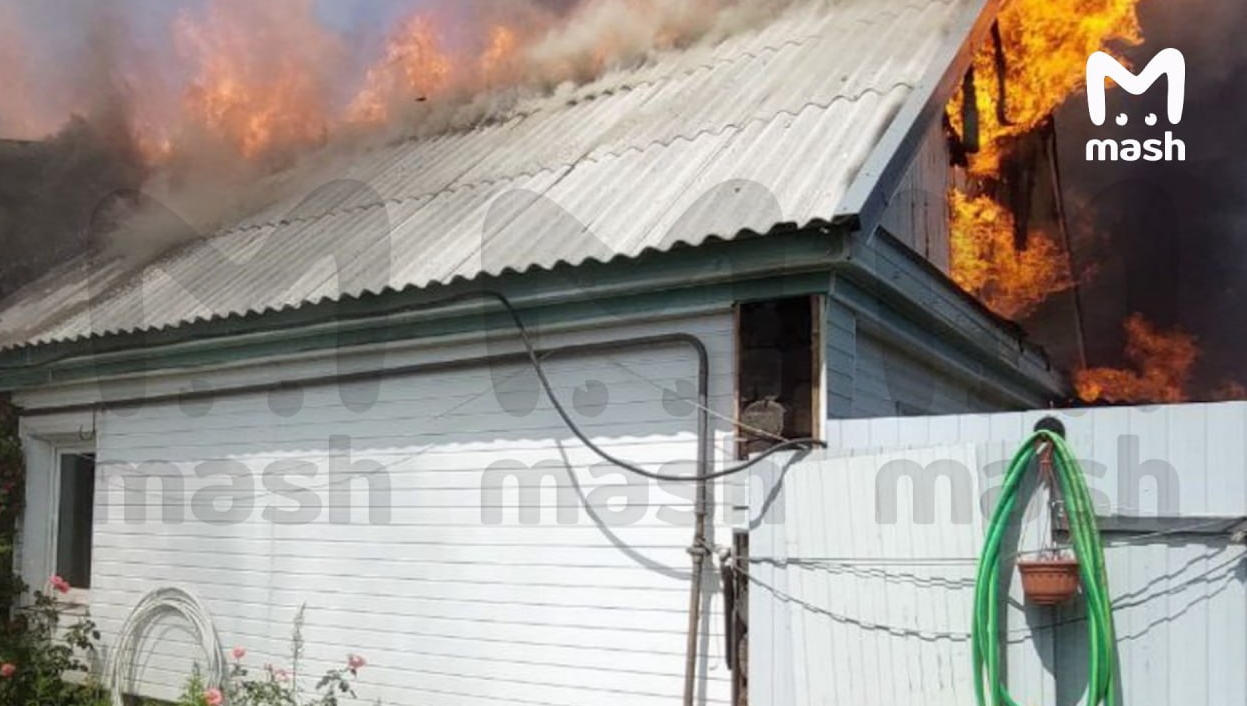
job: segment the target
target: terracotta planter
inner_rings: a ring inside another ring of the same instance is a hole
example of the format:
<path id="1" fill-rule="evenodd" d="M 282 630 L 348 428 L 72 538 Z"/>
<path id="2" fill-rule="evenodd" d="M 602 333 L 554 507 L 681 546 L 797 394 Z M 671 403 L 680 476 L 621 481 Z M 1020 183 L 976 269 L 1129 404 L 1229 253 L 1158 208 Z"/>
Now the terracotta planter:
<path id="1" fill-rule="evenodd" d="M 1027 602 L 1037 605 L 1048 606 L 1056 605 L 1066 602 L 1077 593 L 1080 583 L 1079 564 L 1076 559 L 1049 559 L 1045 560 L 1019 561 L 1017 567 L 1021 575 L 1024 594 Z"/>

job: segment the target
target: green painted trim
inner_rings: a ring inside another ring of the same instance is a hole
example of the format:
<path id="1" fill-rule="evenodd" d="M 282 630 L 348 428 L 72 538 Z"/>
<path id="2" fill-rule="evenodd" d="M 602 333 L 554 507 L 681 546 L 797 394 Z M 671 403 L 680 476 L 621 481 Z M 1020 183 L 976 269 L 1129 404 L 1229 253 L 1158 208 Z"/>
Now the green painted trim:
<path id="1" fill-rule="evenodd" d="M 1019 368 L 1000 358 L 992 359 L 982 349 L 969 350 L 917 323 L 893 309 L 879 305 L 878 300 L 847 281 L 837 281 L 833 300 L 847 308 L 854 317 L 856 338 L 869 337 L 907 353 L 915 359 L 928 364 L 942 375 L 983 398 L 995 398 L 998 408 L 1024 409 L 1042 407 L 1058 393 L 1023 374 Z"/>
<path id="2" fill-rule="evenodd" d="M 895 311 L 904 318 L 909 334 L 932 342 L 930 349 L 963 369 L 991 371 L 988 380 L 1014 393 L 1038 400 L 1062 395 L 1065 384 L 1036 349 L 1025 344 L 1017 327 L 990 315 L 931 266 L 884 232 L 870 240 L 848 236 L 845 230 L 816 229 L 712 243 L 608 263 L 591 263 L 380 294 L 263 314 L 197 323 L 170 329 L 28 348 L 0 355 L 0 390 L 16 390 L 161 371 L 202 368 L 381 344 L 427 340 L 510 329 L 510 321 L 499 311 L 471 303 L 432 311 L 412 311 L 422 303 L 484 288 L 506 293 L 535 327 L 563 327 L 618 320 L 635 321 L 732 305 L 738 301 L 825 293 L 854 309 Z M 844 286 L 847 281 L 861 296 L 849 295 Z"/>
<path id="3" fill-rule="evenodd" d="M 1043 350 L 1027 340 L 1021 327 L 993 314 L 974 298 L 957 287 L 932 265 L 881 229 L 869 242 L 854 237 L 845 265 L 837 269 L 837 278 L 853 285 L 867 297 L 845 303 L 851 306 L 889 306 L 931 334 L 944 345 L 988 366 L 1006 377 L 1026 382 L 1024 386 L 1038 392 L 1048 399 L 1068 396 L 1069 386 L 1063 375 L 1053 367 Z"/>
<path id="4" fill-rule="evenodd" d="M 206 367 L 256 359 L 322 352 L 337 349 L 511 329 L 505 314 L 473 303 L 424 312 L 409 311 L 422 303 L 474 290 L 487 289 L 505 292 L 534 326 L 561 326 L 613 318 L 636 320 L 715 306 L 728 307 L 737 300 L 825 293 L 832 265 L 827 232 L 795 232 L 646 255 L 636 260 L 581 265 L 413 290 L 397 291 L 277 312 L 197 323 L 160 331 L 102 337 L 98 339 L 36 347 L 0 355 L 0 390 L 13 390 L 165 370 Z"/>

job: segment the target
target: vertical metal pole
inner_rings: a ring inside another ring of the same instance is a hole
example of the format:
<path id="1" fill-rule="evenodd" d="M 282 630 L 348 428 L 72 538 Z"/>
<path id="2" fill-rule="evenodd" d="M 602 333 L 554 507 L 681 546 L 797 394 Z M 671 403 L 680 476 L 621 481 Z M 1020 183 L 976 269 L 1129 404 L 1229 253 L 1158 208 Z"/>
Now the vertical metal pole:
<path id="1" fill-rule="evenodd" d="M 712 545 L 712 538 L 707 536 L 709 508 L 712 502 L 710 481 L 698 480 L 695 507 L 695 531 L 692 545 L 689 550 L 693 560 L 690 587 L 689 612 L 686 651 L 684 706 L 694 706 L 696 697 L 699 626 L 701 619 L 702 593 L 706 559 Z M 698 390 L 699 400 L 697 468 L 699 476 L 707 476 L 712 470 L 712 443 L 709 418 L 709 359 L 705 347 L 698 347 L 699 360 L 699 379 Z"/>

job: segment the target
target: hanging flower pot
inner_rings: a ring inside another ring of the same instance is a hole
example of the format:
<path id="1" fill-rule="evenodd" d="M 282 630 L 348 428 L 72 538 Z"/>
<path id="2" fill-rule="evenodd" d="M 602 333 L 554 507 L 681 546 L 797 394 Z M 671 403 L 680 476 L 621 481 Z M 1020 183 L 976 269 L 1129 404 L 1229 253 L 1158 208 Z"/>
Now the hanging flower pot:
<path id="1" fill-rule="evenodd" d="M 1019 561 L 1017 567 L 1021 576 L 1024 595 L 1027 602 L 1035 605 L 1050 606 L 1062 604 L 1075 596 L 1080 585 L 1079 563 L 1076 559 L 1056 557 L 1049 558 L 1045 557 L 1037 560 Z"/>

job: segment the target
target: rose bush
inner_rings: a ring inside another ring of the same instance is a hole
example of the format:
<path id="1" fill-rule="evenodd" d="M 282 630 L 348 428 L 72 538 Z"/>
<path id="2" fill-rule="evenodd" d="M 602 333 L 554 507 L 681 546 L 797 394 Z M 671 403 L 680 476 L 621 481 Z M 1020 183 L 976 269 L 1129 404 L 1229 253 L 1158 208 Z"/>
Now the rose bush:
<path id="1" fill-rule="evenodd" d="M 310 693 L 305 696 L 300 694 L 300 663 L 303 657 L 304 645 L 302 634 L 305 606 L 296 613 L 291 639 L 290 669 L 267 664 L 255 672 L 245 664 L 247 649 L 236 645 L 231 651 L 233 660 L 227 682 L 222 688 L 204 685 L 197 675 L 188 682 L 183 700 L 177 706 L 338 706 L 342 697 L 356 698 L 354 683 L 366 661 L 363 657 L 353 653 L 346 655 L 341 667 L 329 669 L 319 677 Z"/>
<path id="2" fill-rule="evenodd" d="M 66 613 L 68 606 L 56 598 L 56 593 L 65 593 L 69 587 L 58 576 L 49 581 L 53 593 L 34 592 L 32 601 L 14 610 L 11 618 L 0 622 L 0 704 L 20 706 L 108 706 L 107 694 L 92 674 L 91 663 L 95 656 L 99 634 L 94 623 L 85 616 L 78 616 L 68 623 Z"/>

